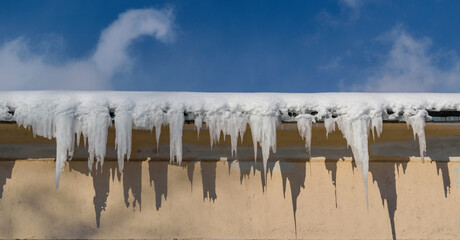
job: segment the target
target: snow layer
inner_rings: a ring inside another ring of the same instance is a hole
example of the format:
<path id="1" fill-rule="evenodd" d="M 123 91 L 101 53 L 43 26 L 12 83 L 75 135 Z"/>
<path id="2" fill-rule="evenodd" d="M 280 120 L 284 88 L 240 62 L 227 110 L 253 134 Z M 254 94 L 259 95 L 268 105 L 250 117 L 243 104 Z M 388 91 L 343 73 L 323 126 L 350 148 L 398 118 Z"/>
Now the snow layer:
<path id="1" fill-rule="evenodd" d="M 420 147 L 420 157 L 424 157 L 426 150 L 424 127 L 425 120 L 429 118 L 427 111 L 460 110 L 460 94 L 364 93 L 323 93 L 301 94 L 273 93 L 204 93 L 182 92 L 85 92 L 63 91 L 33 91 L 31 92 L 0 92 L 0 118 L 7 121 L 13 119 L 20 125 L 31 129 L 35 135 L 56 139 L 56 185 L 67 160 L 72 158 L 75 142 L 79 145 L 81 135 L 89 153 L 88 165 L 91 169 L 96 158 L 96 167 L 103 164 L 106 151 L 108 129 L 112 124 L 110 113 L 114 111 L 114 126 L 116 130 L 116 145 L 120 171 L 122 171 L 124 159 L 129 159 L 131 153 L 132 129 L 155 130 L 156 142 L 158 146 L 162 125 L 169 125 L 170 137 L 170 160 L 180 164 L 182 160 L 182 130 L 185 119 L 184 112 L 195 116 L 195 123 L 198 133 L 203 121 L 210 130 L 211 146 L 220 140 L 220 134 L 231 136 L 231 153 L 237 156 L 238 137 L 242 138 L 249 123 L 254 146 L 254 155 L 257 160 L 258 144 L 262 149 L 262 157 L 265 172 L 270 152 L 276 152 L 276 129 L 280 122 L 280 116 L 289 112 L 301 113 L 295 118 L 298 122 L 299 134 L 305 139 L 307 151 L 311 152 L 311 127 L 314 120 L 323 120 L 328 134 L 335 130 L 335 123 L 339 127 L 352 150 L 357 165 L 361 167 L 367 195 L 368 149 L 369 131 L 375 137 L 379 137 L 382 131 L 382 120 L 405 120 L 412 128 L 419 141 Z"/>

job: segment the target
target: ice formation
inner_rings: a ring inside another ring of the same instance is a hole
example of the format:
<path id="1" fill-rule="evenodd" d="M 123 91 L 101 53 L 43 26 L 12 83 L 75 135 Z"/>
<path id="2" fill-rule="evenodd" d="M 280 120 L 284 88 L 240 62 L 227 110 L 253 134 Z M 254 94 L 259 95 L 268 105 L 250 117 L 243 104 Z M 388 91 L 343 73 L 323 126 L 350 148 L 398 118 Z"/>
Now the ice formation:
<path id="1" fill-rule="evenodd" d="M 124 105 L 119 106 L 121 107 L 116 108 L 115 115 L 115 127 L 116 131 L 115 146 L 117 150 L 117 154 L 119 169 L 120 172 L 122 172 L 124 167 L 124 159 L 125 157 L 129 160 L 131 153 L 132 131 L 133 122 L 132 113 L 133 105 L 131 101 L 130 104 Z"/>
<path id="2" fill-rule="evenodd" d="M 352 152 L 357 166 L 361 167 L 362 171 L 364 187 L 365 188 L 366 202 L 368 207 L 368 184 L 367 177 L 369 166 L 368 141 L 370 126 L 370 117 L 366 115 L 356 117 L 344 116 L 339 116 L 337 120 L 338 126 L 344 137 L 347 141 L 348 146 L 351 147 Z"/>
<path id="3" fill-rule="evenodd" d="M 251 130 L 254 147 L 254 157 L 257 161 L 257 145 L 260 144 L 262 151 L 262 158 L 263 162 L 264 176 L 266 175 L 267 171 L 267 164 L 270 152 L 270 148 L 275 154 L 276 150 L 276 128 L 279 122 L 277 115 L 269 116 L 251 115 L 249 119 L 249 123 Z"/>
<path id="4" fill-rule="evenodd" d="M 311 155 L 311 146 L 312 126 L 312 122 L 316 122 L 314 116 L 313 116 L 309 114 L 301 114 L 296 117 L 297 125 L 300 136 L 305 140 L 305 147 L 309 154 L 310 157 Z"/>
<path id="5" fill-rule="evenodd" d="M 76 105 L 77 109 L 75 125 L 75 134 L 78 136 L 82 135 L 84 139 L 85 145 L 87 142 L 88 151 L 89 155 L 88 164 L 90 171 L 96 158 L 96 170 L 99 165 L 103 166 L 106 151 L 108 128 L 112 125 L 109 112 L 108 103 L 105 99 L 82 98 L 80 104 Z M 56 185 L 58 185 L 57 181 Z"/>
<path id="6" fill-rule="evenodd" d="M 326 131 L 326 136 L 328 136 L 328 134 L 334 131 L 335 131 L 335 125 L 336 123 L 334 118 L 330 117 L 326 117 L 324 120 L 324 124 Z"/>
<path id="7" fill-rule="evenodd" d="M 184 122 L 184 114 L 183 110 L 175 109 L 177 110 L 171 110 L 167 115 L 168 122 L 169 126 L 170 138 L 170 162 L 173 162 L 175 158 L 177 162 L 177 163 L 181 165 L 182 159 L 182 133 Z"/>
<path id="8" fill-rule="evenodd" d="M 381 111 L 375 110 L 373 111 L 372 111 L 370 115 L 371 119 L 371 127 L 373 139 L 375 140 L 375 136 L 380 137 L 381 134 L 383 130 L 383 112 Z"/>
<path id="9" fill-rule="evenodd" d="M 232 155 L 237 155 L 238 138 L 244 135 L 249 124 L 254 146 L 254 156 L 257 160 L 258 144 L 262 150 L 262 157 L 265 173 L 270 152 L 276 152 L 276 131 L 283 114 L 294 111 L 300 114 L 296 117 L 299 133 L 305 140 L 306 151 L 311 152 L 311 137 L 312 124 L 315 120 L 323 121 L 327 134 L 335 130 L 336 122 L 352 152 L 356 162 L 362 171 L 367 196 L 367 176 L 369 160 L 368 139 L 371 131 L 373 138 L 381 136 L 383 120 L 393 120 L 404 121 L 413 128 L 414 136 L 418 137 L 421 158 L 425 157 L 426 147 L 424 128 L 426 120 L 430 118 L 427 111 L 455 110 L 460 112 L 460 94 L 452 94 L 338 93 L 289 94 L 281 93 L 204 93 L 182 92 L 84 92 L 62 91 L 36 91 L 32 92 L 0 92 L 0 118 L 4 121 L 14 121 L 27 128 L 31 128 L 34 134 L 56 140 L 56 185 L 58 185 L 60 174 L 65 166 L 66 161 L 71 160 L 75 144 L 80 144 L 80 137 L 89 150 L 88 167 L 92 168 L 96 158 L 96 167 L 103 164 L 106 152 L 108 128 L 114 125 L 116 132 L 115 142 L 120 170 L 122 172 L 124 159 L 129 159 L 131 153 L 132 129 L 155 130 L 157 150 L 162 126 L 169 125 L 170 137 L 170 160 L 180 164 L 182 160 L 182 133 L 185 115 L 194 117 L 197 135 L 204 121 L 209 129 L 212 146 L 219 141 L 221 134 L 230 136 Z"/>
<path id="10" fill-rule="evenodd" d="M 407 125 L 412 127 L 414 136 L 414 141 L 417 135 L 419 142 L 419 149 L 422 162 L 424 162 L 424 158 L 426 151 L 426 145 L 425 130 L 424 132 L 425 126 L 425 120 L 430 118 L 427 112 L 424 108 L 416 111 L 409 111 L 404 113 L 404 120 L 406 121 Z"/>
<path id="11" fill-rule="evenodd" d="M 197 115 L 194 120 L 194 122 L 196 129 L 197 133 L 197 137 L 199 138 L 200 128 L 201 130 L 202 124 L 202 117 L 201 115 Z"/>
<path id="12" fill-rule="evenodd" d="M 242 141 L 248 122 L 248 116 L 240 112 L 232 113 L 228 111 L 213 113 L 209 113 L 206 117 L 205 122 L 209 129 L 210 137 L 211 141 L 210 143 L 212 149 L 213 144 L 218 143 L 222 131 L 225 140 L 226 135 L 230 135 L 231 148 L 231 152 L 232 156 L 237 155 L 237 146 L 238 136 L 241 136 Z M 199 125 L 201 128 L 201 123 Z"/>

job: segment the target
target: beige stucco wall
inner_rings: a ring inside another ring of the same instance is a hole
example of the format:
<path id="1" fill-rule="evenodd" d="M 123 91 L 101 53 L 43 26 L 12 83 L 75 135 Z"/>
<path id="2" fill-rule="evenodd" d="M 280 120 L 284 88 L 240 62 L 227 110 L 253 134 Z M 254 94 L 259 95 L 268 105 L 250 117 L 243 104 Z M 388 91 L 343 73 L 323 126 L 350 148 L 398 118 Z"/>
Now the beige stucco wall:
<path id="1" fill-rule="evenodd" d="M 203 128 L 198 140 L 191 124 L 184 127 L 184 161 L 182 166 L 170 165 L 167 128 L 163 129 L 158 156 L 154 136 L 150 132 L 136 131 L 133 137 L 133 160 L 126 164 L 123 175 L 118 174 L 113 149 L 109 153 L 102 171 L 88 172 L 85 149 L 79 149 L 74 160 L 68 164 L 61 178 L 59 190 L 55 188 L 54 142 L 40 138 L 34 139 L 31 133 L 12 124 L 0 124 L 0 238 L 234 238 L 255 239 L 278 238 L 329 238 L 379 239 L 390 238 L 458 238 L 460 219 L 460 125 L 427 125 L 428 160 L 422 165 L 420 158 L 410 157 L 418 154 L 418 145 L 404 124 L 385 124 L 383 136 L 375 142 L 370 138 L 371 160 L 369 178 L 369 209 L 367 209 L 361 172 L 355 168 L 339 131 L 326 138 L 324 129 L 319 123 L 313 130 L 312 161 L 308 162 L 303 144 L 294 125 L 285 124 L 278 132 L 278 153 L 270 158 L 267 180 L 263 178 L 260 158 L 254 163 L 251 135 L 246 134 L 237 159 L 231 157 L 228 139 L 210 150 L 208 132 Z M 109 132 L 109 149 L 113 148 L 114 131 Z"/>

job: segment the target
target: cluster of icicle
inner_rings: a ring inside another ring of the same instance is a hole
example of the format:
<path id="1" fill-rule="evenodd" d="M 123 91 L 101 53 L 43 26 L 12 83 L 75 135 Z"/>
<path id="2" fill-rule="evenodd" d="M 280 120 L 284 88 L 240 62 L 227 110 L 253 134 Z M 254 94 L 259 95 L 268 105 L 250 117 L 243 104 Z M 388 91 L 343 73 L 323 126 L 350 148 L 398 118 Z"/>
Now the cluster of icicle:
<path id="1" fill-rule="evenodd" d="M 429 116 L 422 103 L 416 106 L 413 102 L 409 107 L 402 108 L 403 104 L 398 105 L 371 95 L 364 95 L 340 106 L 340 101 L 330 101 L 331 95 L 260 94 L 255 96 L 240 94 L 226 94 L 174 93 L 145 93 L 143 97 L 135 98 L 142 93 L 74 93 L 56 93 L 57 97 L 50 97 L 48 92 L 40 92 L 27 96 L 22 93 L 0 93 L 0 118 L 12 117 L 20 126 L 33 129 L 33 134 L 56 140 L 56 187 L 58 186 L 60 174 L 63 170 L 66 162 L 72 158 L 75 144 L 79 144 L 82 136 L 89 153 L 88 166 L 91 169 L 96 159 L 96 167 L 103 164 L 106 152 L 108 127 L 114 125 L 116 132 L 115 146 L 117 151 L 119 170 L 123 171 L 124 159 L 129 159 L 131 153 L 132 129 L 153 130 L 155 127 L 156 141 L 158 145 L 162 125 L 168 125 L 170 133 L 170 161 L 182 162 L 182 132 L 185 120 L 184 112 L 194 114 L 194 121 L 198 135 L 204 121 L 209 130 L 211 148 L 219 139 L 221 134 L 230 136 L 231 155 L 237 155 L 238 138 L 242 139 L 249 124 L 254 146 L 254 156 L 257 160 L 258 144 L 262 150 L 262 158 L 265 175 L 267 170 L 267 161 L 271 151 L 276 153 L 276 130 L 281 121 L 281 114 L 292 108 L 300 114 L 295 117 L 300 135 L 305 141 L 306 150 L 311 153 L 312 124 L 317 121 L 323 121 L 328 134 L 335 130 L 336 125 L 342 133 L 352 151 L 356 163 L 362 170 L 363 180 L 367 197 L 367 177 L 369 161 L 368 144 L 369 133 L 378 138 L 382 132 L 382 119 L 395 119 L 404 120 L 414 130 L 414 137 L 418 136 L 420 147 L 420 154 L 423 160 L 426 150 L 425 135 L 424 131 L 425 121 Z M 375 98 L 373 105 L 357 104 L 370 97 Z M 386 109 L 392 105 L 400 109 L 390 116 Z M 113 123 L 110 114 L 110 109 L 114 110 L 115 117 Z M 342 95 L 336 94 L 332 98 L 345 99 Z M 317 98 L 316 103 L 308 99 L 312 96 Z M 14 111 L 14 116 L 8 116 L 11 111 Z M 309 114 L 316 110 L 316 115 Z"/>
<path id="2" fill-rule="evenodd" d="M 367 177 L 369 166 L 368 142 L 369 134 L 371 131 L 374 140 L 376 136 L 380 138 L 383 128 L 383 119 L 382 115 L 387 112 L 379 111 L 372 111 L 368 114 L 359 116 L 348 116 L 347 114 L 341 115 L 335 118 L 329 117 L 324 119 L 324 126 L 326 129 L 326 136 L 333 131 L 335 131 L 336 124 L 346 140 L 348 145 L 351 149 L 357 166 L 361 167 L 366 198 L 366 202 L 368 206 L 368 184 Z M 404 113 L 404 119 L 408 125 L 412 127 L 414 136 L 418 136 L 420 153 L 423 162 L 426 153 L 425 124 L 426 119 L 430 118 L 426 110 L 422 109 L 416 111 L 412 111 Z M 300 135 L 305 141 L 305 147 L 309 154 L 311 153 L 312 123 L 316 120 L 315 116 L 308 114 L 301 114 L 296 117 L 298 130 Z M 395 116 L 388 116 L 390 119 Z"/>

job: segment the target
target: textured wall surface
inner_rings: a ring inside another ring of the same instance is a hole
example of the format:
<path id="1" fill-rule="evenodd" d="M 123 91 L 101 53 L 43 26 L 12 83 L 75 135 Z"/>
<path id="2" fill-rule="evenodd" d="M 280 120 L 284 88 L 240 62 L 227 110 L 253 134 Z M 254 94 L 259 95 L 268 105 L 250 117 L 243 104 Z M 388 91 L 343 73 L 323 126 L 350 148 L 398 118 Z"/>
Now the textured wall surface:
<path id="1" fill-rule="evenodd" d="M 454 239 L 459 238 L 460 208 L 460 124 L 427 124 L 427 160 L 423 164 L 418 156 L 418 146 L 406 124 L 385 124 L 381 139 L 370 140 L 369 205 L 367 210 L 361 170 L 355 167 L 341 133 L 336 131 L 326 139 L 324 127 L 318 123 L 313 129 L 312 158 L 309 162 L 304 146 L 295 126 L 287 124 L 278 133 L 278 152 L 269 159 L 269 172 L 265 180 L 262 171 L 261 157 L 254 163 L 252 141 L 248 130 L 236 157 L 231 157 L 228 137 L 211 150 L 209 146 L 209 133 L 202 128 L 199 140 L 191 124 L 184 127 L 184 163 L 180 166 L 169 164 L 168 128 L 163 129 L 158 156 L 154 136 L 149 131 L 136 131 L 133 136 L 133 160 L 126 164 L 123 174 L 118 173 L 113 146 L 114 131 L 109 132 L 108 158 L 103 167 L 89 172 L 84 148 L 78 149 L 74 160 L 68 163 L 61 177 L 59 189 L 55 189 L 54 141 L 34 137 L 30 132 L 11 124 L 0 124 L 0 238 L 235 238 L 248 239 L 287 238 L 291 239 L 346 238 L 374 239 L 397 238 L 447 238 Z"/>

